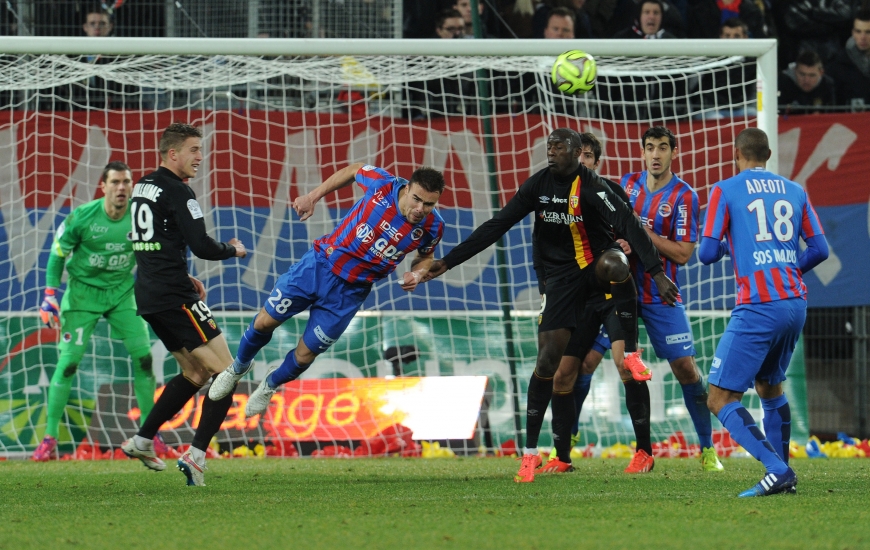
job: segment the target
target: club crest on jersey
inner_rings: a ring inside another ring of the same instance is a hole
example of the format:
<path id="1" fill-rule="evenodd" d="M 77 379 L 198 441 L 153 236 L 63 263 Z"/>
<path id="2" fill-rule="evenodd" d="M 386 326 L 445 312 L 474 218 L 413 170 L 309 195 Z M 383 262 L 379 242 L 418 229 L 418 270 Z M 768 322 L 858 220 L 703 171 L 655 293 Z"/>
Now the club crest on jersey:
<path id="1" fill-rule="evenodd" d="M 366 223 L 362 223 L 356 227 L 356 236 L 362 243 L 367 244 L 371 243 L 374 239 L 374 229 Z"/>
<path id="2" fill-rule="evenodd" d="M 412 232 L 411 236 L 412 240 L 416 241 L 421 239 L 424 233 L 424 229 L 417 227 Z"/>
<path id="3" fill-rule="evenodd" d="M 569 204 L 571 208 L 577 208 L 579 205 L 579 196 L 573 195 L 569 197 Z"/>
<path id="4" fill-rule="evenodd" d="M 662 203 L 658 209 L 658 214 L 663 217 L 668 217 L 672 214 L 673 208 L 669 203 Z"/>
<path id="5" fill-rule="evenodd" d="M 208 319 L 208 325 L 214 330 L 218 329 L 217 328 L 216 322 L 212 319 Z"/>
<path id="6" fill-rule="evenodd" d="M 330 247 L 327 248 L 325 252 L 327 257 L 328 257 L 334 252 L 334 248 L 330 246 Z"/>

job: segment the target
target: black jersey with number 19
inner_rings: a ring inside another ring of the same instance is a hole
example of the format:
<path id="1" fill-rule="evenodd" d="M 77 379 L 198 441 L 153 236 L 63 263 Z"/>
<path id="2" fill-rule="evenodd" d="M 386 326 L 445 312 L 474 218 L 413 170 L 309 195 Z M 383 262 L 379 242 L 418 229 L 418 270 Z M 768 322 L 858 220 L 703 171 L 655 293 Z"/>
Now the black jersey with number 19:
<path id="1" fill-rule="evenodd" d="M 138 267 L 135 292 L 139 315 L 157 313 L 186 303 L 198 301 L 199 297 L 188 276 L 187 247 L 199 258 L 210 260 L 223 260 L 235 256 L 236 248 L 229 244 L 215 241 L 207 234 L 202 211 L 193 191 L 182 179 L 165 167 L 160 167 L 154 172 L 145 176 L 134 186 L 131 205 L 132 225 L 131 238 Z"/>

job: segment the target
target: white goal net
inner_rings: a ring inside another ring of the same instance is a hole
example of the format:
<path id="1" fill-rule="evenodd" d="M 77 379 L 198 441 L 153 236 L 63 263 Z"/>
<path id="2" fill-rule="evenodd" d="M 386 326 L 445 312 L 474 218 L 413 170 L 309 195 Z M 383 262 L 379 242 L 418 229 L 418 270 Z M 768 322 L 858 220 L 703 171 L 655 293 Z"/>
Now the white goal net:
<path id="1" fill-rule="evenodd" d="M 651 125 L 665 125 L 677 135 L 679 152 L 673 171 L 696 188 L 703 208 L 711 184 L 732 174 L 731 143 L 741 128 L 758 125 L 769 130 L 775 148 L 775 115 L 758 109 L 760 93 L 775 99 L 775 79 L 771 70 L 772 41 L 681 41 L 682 47 L 614 40 L 555 45 L 549 41 L 346 41 L 242 40 L 12 39 L 0 61 L 0 314 L 4 358 L 0 368 L 0 454 L 30 453 L 44 433 L 48 386 L 56 361 L 57 332 L 42 327 L 36 314 L 45 284 L 45 266 L 53 232 L 72 208 L 98 197 L 99 176 L 106 163 L 119 159 L 131 166 L 135 180 L 158 166 L 157 142 L 164 127 L 179 120 L 202 128 L 206 157 L 191 185 L 199 199 L 210 234 L 224 241 L 237 236 L 252 253 L 242 261 L 207 262 L 191 257 L 190 272 L 206 282 L 209 307 L 216 313 L 232 349 L 277 279 L 320 236 L 330 231 L 361 193 L 349 188 L 321 201 L 314 216 L 303 224 L 291 210 L 292 201 L 350 162 L 366 162 L 407 178 L 418 165 L 443 170 L 448 186 L 438 205 L 447 227 L 437 255 L 442 256 L 503 205 L 526 178 L 545 166 L 545 140 L 551 130 L 562 126 L 595 133 L 604 146 L 600 174 L 618 181 L 623 174 L 643 170 L 640 136 Z M 465 447 L 496 446 L 523 433 L 525 388 L 535 362 L 538 289 L 531 263 L 531 219 L 510 230 L 502 242 L 409 295 L 400 290 L 395 276 L 376 284 L 362 312 L 335 346 L 321 356 L 263 423 L 242 418 L 246 383 L 218 438 L 228 448 L 260 442 L 296 442 L 303 452 L 335 445 L 354 446 L 396 424 L 407 426 L 418 440 L 465 440 Z M 101 322 L 77 374 L 60 433 L 63 451 L 84 440 L 112 448 L 134 431 L 139 411 L 132 396 L 131 364 L 122 346 Z M 692 320 L 699 365 L 705 373 L 734 298 L 726 263 L 704 268 L 694 258 L 681 272 L 682 293 Z M 582 442 L 605 446 L 633 440 L 615 370 L 609 360 L 597 371 L 581 422 Z M 691 442 L 695 435 L 678 385 L 665 362 L 651 359 L 653 440 L 683 431 Z M 578 97 L 561 96 L 549 82 L 549 68 L 557 54 L 577 46 L 595 55 L 600 72 L 594 92 Z M 427 385 L 415 409 L 406 377 L 487 376 L 483 417 L 464 421 L 447 414 L 481 392 Z M 256 382 L 295 345 L 306 318 L 288 322 L 263 351 L 248 382 Z M 195 401 L 162 432 L 169 443 L 189 442 L 199 405 Z M 359 396 L 378 392 L 347 382 L 396 375 L 386 393 L 405 391 L 404 397 L 359 404 Z M 155 338 L 152 349 L 158 386 L 178 372 L 171 356 Z"/>

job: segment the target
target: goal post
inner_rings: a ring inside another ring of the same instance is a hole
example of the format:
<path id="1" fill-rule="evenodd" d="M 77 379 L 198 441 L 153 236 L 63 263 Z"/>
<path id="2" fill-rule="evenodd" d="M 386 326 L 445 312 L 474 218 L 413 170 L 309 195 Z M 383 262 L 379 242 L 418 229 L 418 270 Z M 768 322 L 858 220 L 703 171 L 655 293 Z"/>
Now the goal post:
<path id="1" fill-rule="evenodd" d="M 350 162 L 368 162 L 405 177 L 420 164 L 443 170 L 448 186 L 438 205 L 447 225 L 437 256 L 442 256 L 494 213 L 526 178 L 546 165 L 544 146 L 549 131 L 565 126 L 597 134 L 605 146 L 600 173 L 612 179 L 643 169 L 638 140 L 646 127 L 664 123 L 677 134 L 680 151 L 674 171 L 695 187 L 704 206 L 708 188 L 731 173 L 733 138 L 750 124 L 765 129 L 776 152 L 776 40 L 571 41 L 525 40 L 363 40 L 48 38 L 5 39 L 0 60 L 0 93 L 10 108 L 0 112 L 0 314 L 5 330 L 1 345 L 6 353 L 0 376 L 0 453 L 30 452 L 44 431 L 46 390 L 56 361 L 56 333 L 40 328 L 36 314 L 44 285 L 45 261 L 53 232 L 70 209 L 98 196 L 98 176 L 109 160 L 125 160 L 137 179 L 158 165 L 156 146 L 163 127 L 185 120 L 203 128 L 206 156 L 197 176 L 189 181 L 199 199 L 209 233 L 223 240 L 238 236 L 252 253 L 239 262 L 207 262 L 191 258 L 190 271 L 207 282 L 209 306 L 217 312 L 231 349 L 279 276 L 362 195 L 348 188 L 320 202 L 312 219 L 302 224 L 291 210 L 292 201 Z M 399 289 L 394 276 L 375 285 L 363 309 L 343 338 L 316 362 L 302 380 L 380 377 L 399 371 L 403 376 L 486 375 L 488 419 L 477 428 L 481 443 L 496 445 L 522 432 L 526 385 L 535 361 L 538 294 L 532 266 L 530 220 L 507 232 L 504 241 L 409 295 Z M 78 373 L 64 423 L 64 442 L 89 438 L 112 446 L 135 426 L 129 358 L 101 323 Z M 681 281 L 704 373 L 734 300 L 734 287 L 727 265 L 701 266 L 695 258 L 682 270 Z M 582 422 L 585 440 L 608 444 L 632 440 L 612 365 L 601 365 Z M 557 55 L 574 47 L 590 52 L 599 63 L 599 81 L 594 91 L 579 97 L 562 96 L 549 83 L 549 66 Z M 659 384 L 653 388 L 654 439 L 679 431 L 694 436 L 677 384 L 664 363 L 652 361 Z M 245 381 L 256 382 L 296 344 L 305 315 L 282 328 Z M 228 444 L 281 434 L 237 419 L 228 419 L 219 437 Z M 152 339 L 159 384 L 176 372 L 173 359 Z M 184 418 L 168 431 L 170 441 L 182 441 L 190 429 Z M 282 418 L 313 422 L 309 416 L 285 407 Z"/>

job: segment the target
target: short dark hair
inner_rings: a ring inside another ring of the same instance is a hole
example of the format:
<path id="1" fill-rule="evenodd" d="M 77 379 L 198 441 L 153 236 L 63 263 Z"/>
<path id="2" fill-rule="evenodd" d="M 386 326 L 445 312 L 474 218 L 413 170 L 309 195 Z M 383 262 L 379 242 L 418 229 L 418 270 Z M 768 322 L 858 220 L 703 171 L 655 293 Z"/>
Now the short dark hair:
<path id="1" fill-rule="evenodd" d="M 870 22 L 870 9 L 862 9 L 857 12 L 853 18 L 853 25 L 855 20 L 858 20 L 866 22 Z"/>
<path id="2" fill-rule="evenodd" d="M 769 143 L 767 135 L 763 130 L 756 128 L 747 128 L 739 133 L 735 141 L 735 148 L 739 149 L 744 158 L 748 160 L 763 161 L 767 161 L 770 156 L 770 152 Z"/>
<path id="3" fill-rule="evenodd" d="M 663 126 L 650 127 L 643 135 L 642 140 L 642 147 L 645 147 L 647 139 L 662 139 L 667 137 L 672 150 L 676 148 L 676 137 L 669 129 Z"/>
<path id="4" fill-rule="evenodd" d="M 812 50 L 804 50 L 796 57 L 796 64 L 798 64 L 809 67 L 821 66 L 823 65 L 822 60 L 816 52 Z"/>
<path id="5" fill-rule="evenodd" d="M 107 164 L 103 170 L 101 178 L 101 182 L 106 182 L 110 171 L 127 171 L 132 172 L 127 164 L 121 161 L 112 161 Z"/>
<path id="6" fill-rule="evenodd" d="M 442 194 L 445 188 L 445 182 L 442 172 L 429 167 L 420 167 L 413 172 L 408 184 L 417 183 L 424 189 L 429 192 L 436 192 Z"/>
<path id="7" fill-rule="evenodd" d="M 555 7 L 550 13 L 547 19 L 548 26 L 550 19 L 554 16 L 563 17 L 567 17 L 571 19 L 572 23 L 576 24 L 576 12 L 573 11 L 565 7 Z"/>
<path id="8" fill-rule="evenodd" d="M 179 148 L 187 139 L 192 137 L 203 138 L 202 131 L 193 126 L 186 123 L 180 123 L 176 122 L 167 127 L 161 138 L 158 146 L 161 157 L 164 157 L 170 150 Z"/>
<path id="9" fill-rule="evenodd" d="M 722 24 L 720 28 L 720 35 L 723 28 L 729 28 L 734 29 L 737 28 L 741 28 L 746 36 L 749 36 L 749 30 L 748 25 L 744 21 L 737 17 L 732 17 L 725 20 Z"/>
<path id="10" fill-rule="evenodd" d="M 442 28 L 446 20 L 450 18 L 455 18 L 464 19 L 462 15 L 458 10 L 454 9 L 445 9 L 440 12 L 436 21 L 436 29 Z"/>
<path id="11" fill-rule="evenodd" d="M 99 14 L 105 16 L 111 20 L 112 16 L 112 12 L 108 11 L 109 10 L 103 8 L 101 5 L 97 4 L 89 7 L 84 13 L 83 22 L 87 22 L 87 17 L 91 14 Z"/>
<path id="12" fill-rule="evenodd" d="M 565 143 L 570 151 L 581 147 L 581 141 L 580 134 L 574 130 L 569 128 L 559 128 L 552 131 L 548 137 L 548 141 L 554 139 Z"/>
<path id="13" fill-rule="evenodd" d="M 598 162 L 602 153 L 602 146 L 600 141 L 594 134 L 587 132 L 579 134 L 580 145 L 581 149 L 587 146 L 590 147 L 593 153 L 595 162 Z"/>

